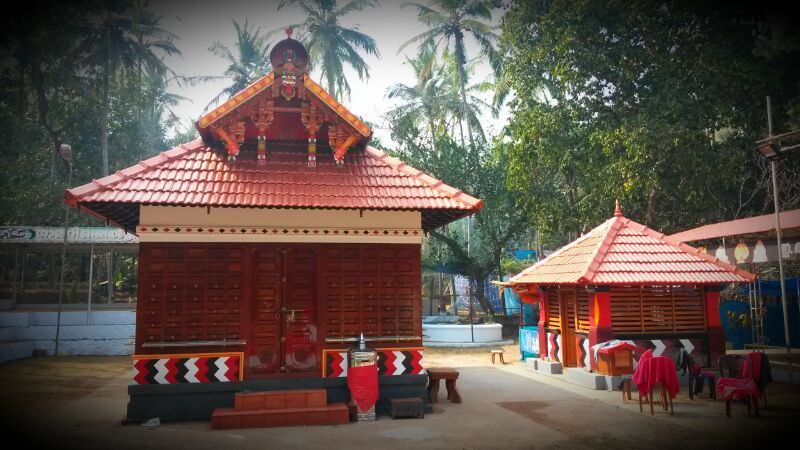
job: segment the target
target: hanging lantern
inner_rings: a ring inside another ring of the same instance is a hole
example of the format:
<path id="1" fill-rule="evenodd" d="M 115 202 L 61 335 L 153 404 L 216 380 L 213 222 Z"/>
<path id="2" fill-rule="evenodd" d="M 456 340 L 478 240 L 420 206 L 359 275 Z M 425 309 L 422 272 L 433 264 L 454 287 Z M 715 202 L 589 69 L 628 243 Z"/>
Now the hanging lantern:
<path id="1" fill-rule="evenodd" d="M 266 164 L 266 143 L 265 136 L 259 134 L 257 141 L 257 158 L 259 164 Z"/>
<path id="2" fill-rule="evenodd" d="M 316 138 L 311 136 L 308 140 L 308 167 L 316 167 Z"/>

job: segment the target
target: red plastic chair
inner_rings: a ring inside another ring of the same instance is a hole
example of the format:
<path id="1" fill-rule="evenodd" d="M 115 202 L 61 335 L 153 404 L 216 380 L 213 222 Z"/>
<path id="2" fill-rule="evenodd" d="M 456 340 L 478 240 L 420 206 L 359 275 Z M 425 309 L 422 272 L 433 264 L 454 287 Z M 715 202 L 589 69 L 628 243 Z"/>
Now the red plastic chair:
<path id="1" fill-rule="evenodd" d="M 748 416 L 753 408 L 755 411 L 755 415 L 759 416 L 759 407 L 758 403 L 761 393 L 752 377 L 752 369 L 750 357 L 733 354 L 721 356 L 718 361 L 720 376 L 716 384 L 717 397 L 725 401 L 726 407 L 726 417 L 731 417 L 731 405 L 734 400 L 745 400 L 748 408 Z"/>

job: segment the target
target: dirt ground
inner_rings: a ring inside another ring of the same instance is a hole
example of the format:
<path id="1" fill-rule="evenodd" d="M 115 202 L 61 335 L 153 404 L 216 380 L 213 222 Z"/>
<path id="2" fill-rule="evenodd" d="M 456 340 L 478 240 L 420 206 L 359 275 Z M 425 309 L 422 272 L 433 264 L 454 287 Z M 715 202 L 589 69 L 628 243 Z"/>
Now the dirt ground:
<path id="1" fill-rule="evenodd" d="M 87 356 L 83 357 L 33 358 L 11 362 L 0 366 L 0 404 L 24 410 L 38 410 L 63 404 L 86 396 L 124 374 L 131 371 L 131 358 L 123 356 L 112 357 Z"/>
<path id="2" fill-rule="evenodd" d="M 96 448 L 100 449 L 159 448 L 224 449 L 230 448 L 287 449 L 324 448 L 363 449 L 584 449 L 601 450 L 621 448 L 642 449 L 671 449 L 756 448 L 794 436 L 800 416 L 800 387 L 775 382 L 767 389 L 769 405 L 758 417 L 747 415 L 745 405 L 734 405 L 731 419 L 725 417 L 723 402 L 712 402 L 706 395 L 689 401 L 685 386 L 674 402 L 675 416 L 657 408 L 654 415 L 640 413 L 635 391 L 633 401 L 624 401 L 618 392 L 596 391 L 567 382 L 564 377 L 545 376 L 528 371 L 519 360 L 517 346 L 505 346 L 505 364 L 492 364 L 489 349 L 426 349 L 424 363 L 429 367 L 457 367 L 461 375 L 458 384 L 464 403 L 452 404 L 441 395 L 432 412 L 423 419 L 393 420 L 383 416 L 376 422 L 324 427 L 276 428 L 212 431 L 207 422 L 168 424 L 153 428 L 119 424 L 125 413 L 131 368 L 129 357 L 86 357 L 29 359 L 0 366 L 0 401 L 3 407 L 4 448 Z"/>

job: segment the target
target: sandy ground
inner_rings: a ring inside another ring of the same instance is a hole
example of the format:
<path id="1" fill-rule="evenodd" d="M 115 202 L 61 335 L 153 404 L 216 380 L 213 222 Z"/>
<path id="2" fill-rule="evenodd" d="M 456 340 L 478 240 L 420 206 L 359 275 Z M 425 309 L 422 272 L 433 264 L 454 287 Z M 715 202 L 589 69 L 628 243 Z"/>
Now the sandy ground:
<path id="1" fill-rule="evenodd" d="M 506 346 L 505 365 L 491 363 L 489 349 L 428 349 L 425 354 L 426 365 L 456 367 L 460 372 L 459 389 L 464 400 L 460 405 L 447 402 L 442 392 L 433 412 L 422 419 L 393 420 L 383 416 L 376 422 L 324 427 L 277 428 L 213 431 L 206 422 L 161 425 L 153 428 L 120 425 L 127 401 L 126 390 L 130 375 L 129 358 L 54 358 L 19 361 L 0 367 L 0 397 L 3 407 L 4 448 L 90 448 L 107 449 L 150 448 L 226 449 L 230 448 L 287 449 L 323 448 L 362 449 L 596 449 L 729 449 L 762 447 L 795 436 L 800 417 L 800 388 L 776 382 L 767 389 L 769 406 L 761 411 L 760 417 L 748 416 L 744 405 L 734 405 L 732 417 L 726 419 L 722 402 L 711 402 L 706 396 L 690 401 L 684 387 L 674 402 L 675 416 L 657 408 L 655 414 L 640 413 L 635 391 L 633 401 L 623 401 L 618 392 L 596 391 L 569 383 L 562 377 L 551 377 L 529 372 L 520 361 L 516 346 Z M 19 437 L 18 444 L 11 443 L 11 436 Z M 794 447 L 787 442 L 780 447 Z"/>

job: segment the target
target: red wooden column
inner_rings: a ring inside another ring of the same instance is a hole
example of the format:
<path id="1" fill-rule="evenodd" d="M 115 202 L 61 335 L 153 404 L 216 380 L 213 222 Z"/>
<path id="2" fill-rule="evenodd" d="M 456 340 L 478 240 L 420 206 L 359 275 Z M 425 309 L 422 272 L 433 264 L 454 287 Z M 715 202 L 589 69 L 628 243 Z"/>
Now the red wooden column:
<path id="1" fill-rule="evenodd" d="M 595 286 L 594 295 L 588 295 L 589 307 L 589 356 L 591 369 L 597 369 L 597 364 L 591 347 L 599 343 L 605 342 L 614 339 L 614 335 L 611 320 L 611 298 L 609 286 Z"/>
<path id="2" fill-rule="evenodd" d="M 547 290 L 539 289 L 537 293 L 539 298 L 540 314 L 537 331 L 539 339 L 539 358 L 544 358 L 549 356 L 548 347 L 548 343 L 546 331 L 546 326 L 548 314 L 547 305 Z"/>
<path id="3" fill-rule="evenodd" d="M 720 292 L 723 286 L 707 286 L 704 291 L 706 316 L 707 326 L 708 348 L 709 357 L 708 366 L 715 366 L 720 356 L 725 354 L 724 332 L 720 322 L 719 308 Z"/>

